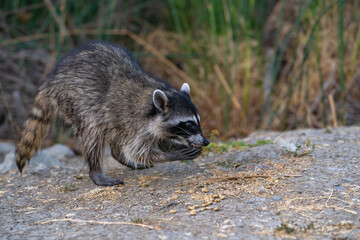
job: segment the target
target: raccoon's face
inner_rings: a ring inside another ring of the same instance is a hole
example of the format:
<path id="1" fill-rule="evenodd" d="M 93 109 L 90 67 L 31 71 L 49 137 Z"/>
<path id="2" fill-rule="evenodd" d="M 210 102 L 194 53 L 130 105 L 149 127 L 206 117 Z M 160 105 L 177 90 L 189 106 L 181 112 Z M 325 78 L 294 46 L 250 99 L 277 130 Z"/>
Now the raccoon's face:
<path id="1" fill-rule="evenodd" d="M 200 117 L 196 108 L 190 99 L 190 88 L 188 84 L 184 83 L 179 91 L 176 90 L 172 91 L 166 91 L 166 95 L 162 90 L 155 90 L 153 94 L 153 101 L 154 105 L 159 111 L 162 116 L 162 129 L 165 131 L 164 136 L 170 139 L 173 143 L 190 147 L 201 147 L 209 145 L 210 142 L 203 135 L 200 124 Z"/>

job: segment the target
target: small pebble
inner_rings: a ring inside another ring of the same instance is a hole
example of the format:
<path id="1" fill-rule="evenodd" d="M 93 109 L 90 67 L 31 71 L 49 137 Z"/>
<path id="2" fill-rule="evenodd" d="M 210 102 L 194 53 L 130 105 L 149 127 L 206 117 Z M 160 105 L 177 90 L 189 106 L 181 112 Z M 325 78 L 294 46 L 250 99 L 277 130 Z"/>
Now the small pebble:
<path id="1" fill-rule="evenodd" d="M 205 188 L 203 188 L 200 190 L 204 193 L 207 193 L 209 191 Z"/>
<path id="2" fill-rule="evenodd" d="M 171 214 L 175 214 L 176 212 L 176 210 L 171 210 L 169 211 Z"/>
<path id="3" fill-rule="evenodd" d="M 154 188 L 150 188 L 147 190 L 151 191 L 154 191 Z"/>
<path id="4" fill-rule="evenodd" d="M 68 215 L 67 213 L 65 217 L 68 218 L 75 216 L 75 214 L 73 213 L 68 213 Z"/>
<path id="5" fill-rule="evenodd" d="M 175 193 L 180 194 L 184 194 L 185 192 L 180 190 L 176 190 Z"/>
<path id="6" fill-rule="evenodd" d="M 212 210 L 216 211 L 219 211 L 220 210 L 219 207 L 217 207 Z"/>
<path id="7" fill-rule="evenodd" d="M 237 227 L 241 227 L 240 228 L 244 227 L 244 223 L 243 222 L 239 222 L 237 225 Z"/>
<path id="8" fill-rule="evenodd" d="M 206 207 L 212 205 L 212 202 L 208 202 L 204 204 L 202 204 L 202 207 Z"/>
<path id="9" fill-rule="evenodd" d="M 171 197 L 171 200 L 174 200 L 178 198 L 178 197 L 180 197 L 175 195 Z"/>
<path id="10" fill-rule="evenodd" d="M 192 211 L 190 211 L 190 215 L 192 215 L 192 216 L 196 215 L 197 212 L 194 210 Z"/>
<path id="11" fill-rule="evenodd" d="M 275 201 L 278 201 L 282 199 L 282 197 L 280 196 L 275 196 L 271 198 Z"/>
<path id="12" fill-rule="evenodd" d="M 220 202 L 222 200 L 218 199 L 213 200 L 216 202 Z"/>

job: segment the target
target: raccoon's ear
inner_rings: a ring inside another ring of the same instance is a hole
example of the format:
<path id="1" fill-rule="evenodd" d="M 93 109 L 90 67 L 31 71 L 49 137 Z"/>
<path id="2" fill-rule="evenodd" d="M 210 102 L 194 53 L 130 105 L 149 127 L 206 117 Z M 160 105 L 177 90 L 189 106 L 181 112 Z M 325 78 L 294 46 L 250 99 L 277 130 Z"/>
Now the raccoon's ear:
<path id="1" fill-rule="evenodd" d="M 190 96 L 190 87 L 188 83 L 184 83 L 181 88 L 180 91 L 182 91 L 186 93 L 186 94 Z"/>
<path id="2" fill-rule="evenodd" d="M 168 99 L 164 92 L 158 89 L 153 92 L 153 102 L 155 106 L 155 107 L 164 112 L 166 112 L 167 108 Z"/>

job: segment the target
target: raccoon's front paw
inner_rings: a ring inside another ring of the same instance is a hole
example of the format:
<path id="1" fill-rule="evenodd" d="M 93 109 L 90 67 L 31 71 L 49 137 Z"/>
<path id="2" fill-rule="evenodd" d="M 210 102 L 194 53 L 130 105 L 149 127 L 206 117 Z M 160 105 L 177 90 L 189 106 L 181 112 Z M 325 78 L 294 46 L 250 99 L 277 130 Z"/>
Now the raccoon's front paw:
<path id="1" fill-rule="evenodd" d="M 186 148 L 179 150 L 171 152 L 168 152 L 166 158 L 167 161 L 180 160 L 191 160 L 197 158 L 201 153 L 203 148 L 201 147 L 194 147 L 192 148 Z"/>
<path id="2" fill-rule="evenodd" d="M 89 174 L 90 177 L 96 185 L 103 186 L 112 186 L 121 184 L 125 184 L 124 183 L 122 180 L 118 179 L 112 179 L 108 177 L 100 170 L 98 171 L 91 171 Z"/>

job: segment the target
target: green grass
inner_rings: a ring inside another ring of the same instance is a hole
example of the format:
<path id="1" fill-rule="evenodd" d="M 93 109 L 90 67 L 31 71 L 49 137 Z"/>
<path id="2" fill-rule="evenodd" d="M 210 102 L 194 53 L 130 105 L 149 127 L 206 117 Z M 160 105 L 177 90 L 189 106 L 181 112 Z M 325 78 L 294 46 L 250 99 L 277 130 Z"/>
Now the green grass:
<path id="1" fill-rule="evenodd" d="M 60 189 L 61 192 L 65 193 L 70 191 L 74 191 L 78 189 L 77 188 L 76 185 L 72 184 L 66 184 L 68 185 L 63 185 Z"/>
<path id="2" fill-rule="evenodd" d="M 149 218 L 147 216 L 146 218 L 136 217 L 137 218 L 133 218 L 132 217 L 131 222 L 138 224 L 145 224 L 150 222 Z"/>
<path id="3" fill-rule="evenodd" d="M 276 228 L 276 231 L 283 231 L 287 233 L 288 234 L 290 234 L 294 232 L 295 230 L 296 229 L 290 226 L 286 223 L 281 223 L 279 227 L 278 225 Z"/>
<path id="4" fill-rule="evenodd" d="M 243 150 L 249 148 L 263 145 L 268 144 L 272 144 L 272 141 L 270 140 L 258 140 L 257 142 L 252 144 L 241 141 L 221 142 L 217 143 L 213 142 L 208 145 L 208 146 L 204 148 L 204 152 L 205 154 L 210 152 L 219 153 L 227 152 L 233 150 Z"/>

